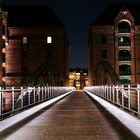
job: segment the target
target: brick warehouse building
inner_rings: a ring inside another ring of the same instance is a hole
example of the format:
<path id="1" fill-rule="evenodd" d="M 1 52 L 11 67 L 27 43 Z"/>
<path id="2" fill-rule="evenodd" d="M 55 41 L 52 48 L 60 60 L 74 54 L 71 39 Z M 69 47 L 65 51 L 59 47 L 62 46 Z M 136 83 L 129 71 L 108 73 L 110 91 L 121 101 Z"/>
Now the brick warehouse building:
<path id="1" fill-rule="evenodd" d="M 67 85 L 68 75 L 69 70 L 68 65 L 69 50 L 67 37 L 63 23 L 62 23 L 48 6 L 11 6 L 4 4 L 1 6 L 0 17 L 0 64 L 1 62 L 0 69 L 0 85 L 12 86 L 31 85 L 56 85 L 58 86 L 63 85 Z"/>
<path id="2" fill-rule="evenodd" d="M 91 24 L 89 37 L 88 48 L 88 62 L 89 78 L 88 76 L 89 81 L 89 85 L 115 84 L 118 83 L 129 84 L 133 84 L 140 83 L 140 21 L 139 14 L 140 4 L 112 4 Z"/>

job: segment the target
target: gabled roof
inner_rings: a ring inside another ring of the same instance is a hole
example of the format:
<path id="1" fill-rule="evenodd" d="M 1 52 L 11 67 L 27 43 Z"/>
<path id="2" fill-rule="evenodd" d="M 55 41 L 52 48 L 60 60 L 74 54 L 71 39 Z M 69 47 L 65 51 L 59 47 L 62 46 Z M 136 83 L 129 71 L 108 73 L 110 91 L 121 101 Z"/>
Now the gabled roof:
<path id="1" fill-rule="evenodd" d="M 140 3 L 132 3 L 126 4 L 122 3 L 124 4 L 111 4 L 98 18 L 90 25 L 97 26 L 112 25 L 114 25 L 115 19 L 116 17 L 119 13 L 121 9 L 125 7 L 126 8 L 127 8 L 135 20 L 135 24 L 138 25 L 140 25 Z"/>
<path id="2" fill-rule="evenodd" d="M 33 5 L 17 6 L 10 5 L 5 6 L 5 4 L 2 10 L 9 12 L 8 13 L 8 26 L 11 27 L 45 27 L 49 25 L 53 26 L 63 26 L 62 22 L 61 22 L 51 9 L 49 6 L 45 5 Z"/>

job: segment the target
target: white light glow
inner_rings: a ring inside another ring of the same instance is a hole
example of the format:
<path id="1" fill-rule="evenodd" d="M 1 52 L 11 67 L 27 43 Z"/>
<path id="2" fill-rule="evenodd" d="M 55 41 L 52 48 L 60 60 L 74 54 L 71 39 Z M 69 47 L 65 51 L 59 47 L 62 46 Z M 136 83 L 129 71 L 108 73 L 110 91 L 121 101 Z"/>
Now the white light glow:
<path id="1" fill-rule="evenodd" d="M 140 138 L 140 132 L 139 134 L 140 126 L 140 120 L 136 118 L 122 110 L 108 102 L 93 94 L 86 90 L 84 90 L 85 92 L 98 102 L 104 107 L 114 116 L 123 124 L 133 133 L 139 138 Z"/>
<path id="2" fill-rule="evenodd" d="M 31 109 L 26 110 L 18 114 L 4 120 L 0 122 L 1 126 L 0 124 L 0 133 L 5 130 L 11 126 L 13 126 L 13 125 L 18 123 L 19 122 L 20 122 L 25 119 L 31 115 L 35 114 L 36 112 L 44 108 L 45 107 L 46 107 L 55 102 L 61 99 L 62 98 L 63 98 L 69 94 L 73 93 L 72 92 L 71 90 L 70 92 L 68 92 L 62 95 L 56 97 L 47 101 L 36 106 L 31 108 Z M 76 88 L 72 89 L 75 90 L 75 89 Z"/>
<path id="3" fill-rule="evenodd" d="M 124 11 L 121 13 L 126 14 L 127 14 L 127 11 Z"/>
<path id="4" fill-rule="evenodd" d="M 5 67 L 6 67 L 6 63 L 2 63 L 2 66 Z"/>
<path id="5" fill-rule="evenodd" d="M 27 37 L 23 37 L 23 44 L 27 44 Z"/>
<path id="6" fill-rule="evenodd" d="M 121 22 L 125 22 L 124 21 L 128 23 L 129 23 L 130 27 L 131 25 L 130 21 L 125 19 L 121 19 L 119 23 Z"/>
<path id="7" fill-rule="evenodd" d="M 2 52 L 5 53 L 6 53 L 6 49 L 4 48 L 2 48 Z"/>
<path id="8" fill-rule="evenodd" d="M 76 73 L 77 76 L 80 76 L 80 73 Z"/>
<path id="9" fill-rule="evenodd" d="M 74 79 L 74 75 L 69 75 L 69 79 Z"/>
<path id="10" fill-rule="evenodd" d="M 8 42 L 5 42 L 5 45 L 8 46 Z"/>
<path id="11" fill-rule="evenodd" d="M 5 77 L 2 77 L 2 81 L 6 82 L 5 81 Z"/>
<path id="12" fill-rule="evenodd" d="M 52 43 L 52 37 L 50 36 L 47 37 L 47 42 L 48 44 Z"/>
<path id="13" fill-rule="evenodd" d="M 5 35 L 2 35 L 2 39 L 6 40 L 5 39 Z"/>

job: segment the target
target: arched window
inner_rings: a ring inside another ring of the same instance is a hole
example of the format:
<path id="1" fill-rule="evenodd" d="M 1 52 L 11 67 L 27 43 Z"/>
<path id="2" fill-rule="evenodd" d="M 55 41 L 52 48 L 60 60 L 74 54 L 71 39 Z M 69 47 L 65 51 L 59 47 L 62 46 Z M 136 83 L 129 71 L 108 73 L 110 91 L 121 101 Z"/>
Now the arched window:
<path id="1" fill-rule="evenodd" d="M 126 50 L 120 50 L 119 53 L 119 58 L 118 56 L 119 60 L 120 61 L 131 61 L 131 58 L 130 51 Z"/>
<path id="2" fill-rule="evenodd" d="M 130 46 L 130 38 L 126 36 L 120 36 L 118 39 L 118 45 L 121 46 Z"/>
<path id="3" fill-rule="evenodd" d="M 131 75 L 131 70 L 130 66 L 125 64 L 126 65 L 120 65 L 119 68 L 119 75 L 122 75 L 120 76 L 125 75 Z"/>
<path id="4" fill-rule="evenodd" d="M 119 81 L 123 84 L 130 84 L 132 82 L 128 79 L 122 79 Z"/>
<path id="5" fill-rule="evenodd" d="M 130 33 L 130 26 L 128 22 L 124 21 L 123 21 L 119 23 L 118 28 L 118 32 L 121 33 Z"/>

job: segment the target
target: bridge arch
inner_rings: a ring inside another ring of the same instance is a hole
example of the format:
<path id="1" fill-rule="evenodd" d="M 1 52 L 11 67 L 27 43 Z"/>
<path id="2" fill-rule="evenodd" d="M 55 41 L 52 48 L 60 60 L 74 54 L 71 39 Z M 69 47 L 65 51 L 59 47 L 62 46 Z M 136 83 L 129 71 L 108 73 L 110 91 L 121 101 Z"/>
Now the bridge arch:
<path id="1" fill-rule="evenodd" d="M 58 65 L 55 65 L 49 64 L 45 62 L 41 64 L 32 74 L 27 82 L 27 85 L 32 86 L 63 86 L 64 82 L 64 76 L 62 75 L 62 71 Z"/>
<path id="2" fill-rule="evenodd" d="M 100 62 L 99 60 L 95 66 L 94 71 L 94 83 L 92 84 L 99 85 L 114 84 L 118 83 L 120 80 L 118 75 L 114 69 L 111 65 L 112 64 L 110 64 L 106 61 L 105 60 L 101 60 Z"/>

